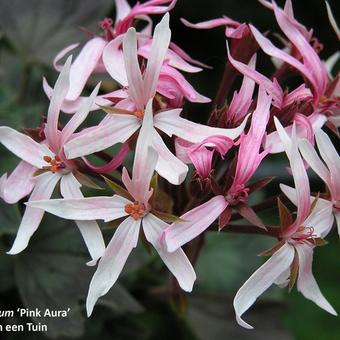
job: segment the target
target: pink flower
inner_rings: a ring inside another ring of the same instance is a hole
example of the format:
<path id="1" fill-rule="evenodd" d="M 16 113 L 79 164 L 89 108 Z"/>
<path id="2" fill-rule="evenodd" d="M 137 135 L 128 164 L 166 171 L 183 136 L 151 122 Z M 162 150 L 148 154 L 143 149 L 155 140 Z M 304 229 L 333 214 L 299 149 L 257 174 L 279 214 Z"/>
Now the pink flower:
<path id="1" fill-rule="evenodd" d="M 226 37 L 236 39 L 240 39 L 250 32 L 249 31 L 248 25 L 239 23 L 239 22 L 233 20 L 226 16 L 223 17 L 202 22 L 194 24 L 182 18 L 181 20 L 183 24 L 189 27 L 197 29 L 209 29 L 218 27 L 225 26 L 225 33 Z"/>
<path id="2" fill-rule="evenodd" d="M 291 216 L 287 211 L 283 212 L 284 217 L 281 223 L 282 230 L 279 236 L 280 242 L 269 251 L 271 258 L 260 267 L 244 284 L 237 293 L 234 299 L 234 305 L 237 323 L 246 328 L 253 328 L 240 317 L 248 310 L 260 295 L 274 283 L 282 287 L 289 284 L 291 289 L 295 279 L 295 272 L 297 276 L 297 289 L 306 297 L 331 314 L 337 315 L 333 308 L 321 293 L 312 273 L 313 248 L 318 244 L 318 240 L 322 240 L 328 233 L 332 226 L 331 205 L 318 200 L 311 210 L 309 182 L 304 165 L 298 150 L 295 127 L 293 129 L 291 139 L 287 134 L 285 130 L 276 118 L 275 123 L 290 163 L 296 190 L 281 184 L 282 191 L 297 205 L 297 215 L 294 223 Z"/>
<path id="3" fill-rule="evenodd" d="M 333 206 L 333 214 L 336 220 L 339 234 L 340 236 L 340 158 L 338 153 L 327 134 L 320 129 L 315 131 L 315 135 L 317 144 L 321 158 L 318 155 L 312 144 L 306 140 L 299 141 L 299 147 L 303 157 L 315 172 L 326 184 L 330 194 L 329 201 Z M 321 197 L 320 200 L 324 201 Z"/>
<path id="4" fill-rule="evenodd" d="M 232 129 L 220 129 L 197 124 L 180 117 L 181 108 L 156 113 L 153 117 L 152 106 L 152 101 L 156 92 L 156 88 L 164 57 L 170 41 L 169 17 L 167 13 L 155 29 L 153 43 L 145 71 L 142 75 L 138 62 L 136 33 L 134 28 L 130 28 L 124 37 L 123 44 L 124 57 L 129 85 L 127 98 L 118 103 L 114 109 L 121 113 L 111 113 L 105 117 L 98 127 L 93 127 L 87 131 L 83 131 L 82 135 L 74 139 L 65 145 L 65 154 L 71 159 L 105 149 L 117 143 L 125 143 L 145 122 L 144 116 L 148 116 L 147 121 L 151 121 L 150 135 L 147 142 L 156 150 L 159 155 L 156 170 L 159 174 L 173 184 L 177 185 L 183 182 L 188 170 L 187 166 L 170 152 L 155 128 L 160 130 L 170 137 L 174 135 L 192 143 L 200 143 L 206 138 L 219 135 L 234 139 L 242 133 L 246 123 L 246 118 L 239 127 Z"/>
<path id="5" fill-rule="evenodd" d="M 178 137 L 175 141 L 176 155 L 179 159 L 185 163 L 192 163 L 194 166 L 200 178 L 204 180 L 209 178 L 211 174 L 212 170 L 212 160 L 214 151 L 217 151 L 223 159 L 225 155 L 234 144 L 230 138 L 223 136 L 212 136 L 214 137 L 209 137 L 200 143 L 194 143 L 188 142 Z"/>
<path id="6" fill-rule="evenodd" d="M 8 203 L 15 203 L 30 194 L 29 201 L 46 199 L 50 198 L 58 182 L 60 181 L 60 190 L 63 197 L 72 198 L 78 198 L 83 197 L 80 189 L 81 185 L 76 178 L 76 164 L 66 158 L 63 152 L 63 145 L 73 137 L 73 133 L 85 119 L 97 95 L 99 85 L 95 88 L 90 97 L 86 100 L 61 131 L 58 128 L 58 122 L 59 112 L 69 88 L 69 73 L 71 62 L 71 56 L 67 61 L 59 76 L 54 88 L 48 112 L 47 120 L 44 131 L 46 140 L 39 144 L 30 137 L 5 126 L 0 126 L 0 142 L 22 160 L 9 177 L 5 173 L 0 180 L 0 196 Z M 27 207 L 23 216 L 14 244 L 8 254 L 17 254 L 26 248 L 31 237 L 40 224 L 44 214 L 42 210 L 31 207 Z M 91 255 L 93 260 L 90 264 L 94 264 L 104 251 L 105 245 L 99 227 L 95 221 L 77 221 L 77 224 Z M 37 175 L 37 171 L 42 173 Z"/>
<path id="7" fill-rule="evenodd" d="M 188 259 L 181 248 L 172 253 L 165 251 L 159 242 L 160 235 L 169 225 L 161 220 L 152 213 L 152 207 L 149 201 L 152 194 L 150 183 L 157 161 L 157 153 L 144 142 L 148 138 L 150 131 L 150 125 L 142 125 L 137 144 L 131 180 L 125 167 L 123 171 L 122 180 L 128 191 L 124 196 L 115 195 L 111 197 L 100 197 L 76 199 L 51 200 L 28 202 L 28 205 L 45 210 L 56 215 L 67 219 L 88 221 L 89 220 L 100 219 L 106 222 L 126 217 L 118 227 L 99 262 L 98 267 L 92 279 L 86 303 L 88 316 L 90 316 L 97 299 L 108 292 L 116 281 L 131 251 L 136 247 L 141 227 L 148 242 L 152 244 L 166 265 L 177 279 L 182 289 L 186 291 L 191 291 L 196 277 L 195 273 Z"/>
<path id="8" fill-rule="evenodd" d="M 140 47 L 138 51 L 139 55 L 147 59 L 151 46 L 152 21 L 149 15 L 160 14 L 170 11 L 175 5 L 177 0 L 151 0 L 141 4 L 138 2 L 132 9 L 126 0 L 116 0 L 117 17 L 115 23 L 109 18 L 105 18 L 99 25 L 103 32 L 102 36 L 94 36 L 84 45 L 71 67 L 70 74 L 70 88 L 62 107 L 63 112 L 74 113 L 85 99 L 81 94 L 90 76 L 94 73 L 103 73 L 107 72 L 123 87 L 127 85 L 127 81 L 123 56 L 121 48 L 122 40 L 129 28 L 133 26 L 133 20 L 138 19 L 144 21 L 148 24 L 141 30 L 139 36 Z M 207 66 L 193 59 L 177 46 L 172 43 L 166 54 L 169 66 L 172 66 L 187 72 L 198 72 L 203 69 L 192 65 Z M 113 105 L 109 98 L 120 98 L 121 90 L 98 96 L 91 110 L 96 110 L 100 106 L 106 106 Z M 189 100 L 202 102 L 210 100 L 206 97 L 199 95 L 184 78 L 184 84 L 181 84 L 181 89 Z M 60 71 L 61 67 L 58 63 L 63 57 L 76 48 L 80 44 L 72 44 L 58 53 L 54 60 L 54 66 L 56 70 Z M 52 91 L 45 78 L 43 84 L 46 94 L 50 97 Z M 165 68 L 161 73 L 161 77 L 164 81 L 169 77 L 169 73 Z M 194 91 L 194 96 L 190 96 L 186 91 Z M 171 69 L 178 76 L 178 71 Z M 170 4 L 167 6 L 162 6 L 165 4 Z"/>
<path id="9" fill-rule="evenodd" d="M 241 137 L 239 153 L 235 175 L 230 189 L 223 195 L 218 195 L 207 202 L 184 214 L 181 218 L 182 222 L 175 223 L 166 230 L 162 238 L 168 251 L 173 251 L 196 237 L 209 227 L 222 213 L 231 215 L 231 210 L 228 205 L 240 205 L 239 212 L 244 215 L 257 225 L 264 226 L 254 212 L 244 203 L 247 198 L 249 189 L 245 186 L 258 167 L 263 158 L 268 154 L 268 150 L 259 153 L 263 136 L 265 132 L 266 126 L 269 116 L 269 109 L 272 101 L 271 97 L 267 95 L 262 87 L 260 87 L 257 107 L 253 114 L 251 126 L 247 135 Z"/>

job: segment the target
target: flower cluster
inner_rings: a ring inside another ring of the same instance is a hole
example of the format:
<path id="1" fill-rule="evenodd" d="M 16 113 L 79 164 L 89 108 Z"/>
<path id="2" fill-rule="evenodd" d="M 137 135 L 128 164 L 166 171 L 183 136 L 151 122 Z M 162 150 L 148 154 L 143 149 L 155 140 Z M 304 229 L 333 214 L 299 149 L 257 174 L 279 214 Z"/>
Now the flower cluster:
<path id="1" fill-rule="evenodd" d="M 280 35 L 281 48 L 274 45 L 268 34 L 264 34 L 251 24 L 237 22 L 225 16 L 220 18 L 194 24 L 182 19 L 183 24 L 196 29 L 209 29 L 224 25 L 226 40 L 226 68 L 207 125 L 196 123 L 184 118 L 185 102 L 210 103 L 210 99 L 196 91 L 183 74 L 200 72 L 208 66 L 192 58 L 171 40 L 169 13 L 177 0 L 150 0 L 131 7 L 126 0 L 116 0 L 116 19 L 104 18 L 99 25 L 101 34 L 92 36 L 75 57 L 69 56 L 62 66 L 61 62 L 78 44 L 69 45 L 55 57 L 54 67 L 60 73 L 53 89 L 44 78 L 43 88 L 50 101 L 45 121 L 36 132 L 21 133 L 7 126 L 0 126 L 0 143 L 22 160 L 11 175 L 3 174 L 0 180 L 0 196 L 6 203 L 13 204 L 27 197 L 26 208 L 13 245 L 7 254 L 16 255 L 27 247 L 30 239 L 39 226 L 45 211 L 65 219 L 75 220 L 92 258 L 87 265 L 98 265 L 90 284 L 86 305 L 89 317 L 98 298 L 107 293 L 117 280 L 131 252 L 140 238 L 151 244 L 177 280 L 180 287 L 188 293 L 192 290 L 196 277 L 193 265 L 181 247 L 211 228 L 238 231 L 238 226 L 230 222 L 242 218 L 250 223 L 239 232 L 269 234 L 278 242 L 263 254 L 271 257 L 244 283 L 233 300 L 237 321 L 242 327 L 253 328 L 241 318 L 259 296 L 273 284 L 292 288 L 297 281 L 297 289 L 306 297 L 331 314 L 337 314 L 322 294 L 312 274 L 313 250 L 320 246 L 336 221 L 340 234 L 340 157 L 323 127 L 337 135 L 340 124 L 340 76 L 333 77 L 331 70 L 340 53 L 333 56 L 326 62 L 319 58 L 320 45 L 314 35 L 294 17 L 291 0 L 287 0 L 283 10 L 273 1 L 260 1 L 274 16 L 285 37 Z M 285 153 L 290 165 L 289 173 L 294 182 L 294 188 L 281 183 L 282 194 L 276 202 L 280 226 L 267 226 L 257 214 L 261 209 L 273 208 L 276 203 L 273 199 L 256 206 L 249 204 L 250 195 L 268 185 L 274 177 L 252 180 L 263 160 L 275 153 Z M 106 94 L 99 83 L 88 97 L 83 94 L 92 74 L 109 75 L 117 85 L 116 90 Z M 116 195 L 84 197 L 81 186 L 97 187 L 98 180 L 114 189 Z M 264 75 L 255 68 L 259 50 L 271 57 L 276 71 L 271 75 Z M 325 182 L 325 193 L 311 193 L 307 171 L 309 167 Z M 95 220 L 116 221 L 116 229 L 109 244 L 105 245 L 101 229 Z M 97 126 L 86 126 L 88 113 L 101 110 L 107 114 Z M 236 78 L 241 76 L 243 80 L 239 90 L 235 91 L 228 102 L 228 94 Z M 163 204 L 175 192 L 180 199 L 177 205 Z M 103 165 L 93 164 L 89 157 L 103 156 L 107 163 Z M 327 5 L 330 21 L 339 38 L 339 31 L 329 6 Z M 123 166 L 127 155 L 133 155 L 133 165 L 130 170 Z M 154 28 L 150 15 L 163 15 L 160 21 Z M 117 153 L 109 157 L 105 150 L 118 145 Z M 288 199 L 296 208 L 296 215 L 292 215 L 287 205 Z M 61 198 L 50 198 L 60 193 Z"/>

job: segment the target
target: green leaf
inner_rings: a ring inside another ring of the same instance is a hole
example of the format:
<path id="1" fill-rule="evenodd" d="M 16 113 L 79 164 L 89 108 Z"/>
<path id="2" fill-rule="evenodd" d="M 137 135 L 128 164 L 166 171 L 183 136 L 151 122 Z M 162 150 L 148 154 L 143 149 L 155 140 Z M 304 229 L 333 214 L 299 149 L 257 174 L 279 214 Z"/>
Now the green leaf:
<path id="1" fill-rule="evenodd" d="M 107 185 L 117 194 L 131 201 L 135 201 L 134 200 L 130 194 L 129 192 L 119 185 L 113 181 L 104 176 L 102 176 L 104 179 Z"/>

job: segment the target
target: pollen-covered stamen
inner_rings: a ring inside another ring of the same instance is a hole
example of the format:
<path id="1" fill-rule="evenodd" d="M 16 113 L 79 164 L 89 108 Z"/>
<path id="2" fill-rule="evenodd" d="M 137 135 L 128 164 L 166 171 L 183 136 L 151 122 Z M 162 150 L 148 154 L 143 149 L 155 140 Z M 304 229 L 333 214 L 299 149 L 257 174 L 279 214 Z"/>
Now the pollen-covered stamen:
<path id="1" fill-rule="evenodd" d="M 137 118 L 141 120 L 142 118 L 143 120 L 144 114 L 144 110 L 137 110 L 133 112 L 133 113 Z"/>
<path id="2" fill-rule="evenodd" d="M 53 173 L 55 173 L 59 171 L 60 170 L 65 168 L 65 165 L 58 156 L 56 156 L 53 158 L 52 158 L 49 156 L 44 156 L 43 158 L 45 162 L 49 163 L 51 165 L 47 166 L 44 166 L 43 169 L 50 171 Z"/>
<path id="3" fill-rule="evenodd" d="M 145 215 L 146 211 L 144 204 L 141 203 L 137 201 L 133 202 L 135 203 L 129 203 L 125 205 L 125 212 L 131 216 L 134 220 L 137 220 L 141 218 Z"/>

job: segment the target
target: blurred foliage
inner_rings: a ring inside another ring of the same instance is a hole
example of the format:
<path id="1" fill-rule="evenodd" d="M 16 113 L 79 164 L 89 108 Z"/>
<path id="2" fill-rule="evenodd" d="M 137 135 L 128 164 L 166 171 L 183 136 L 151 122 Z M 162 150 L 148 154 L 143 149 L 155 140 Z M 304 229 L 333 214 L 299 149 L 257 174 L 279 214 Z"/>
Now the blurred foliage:
<path id="1" fill-rule="evenodd" d="M 340 322 L 307 300 L 294 290 L 290 295 L 284 290 L 273 288 L 261 297 L 246 317 L 257 329 L 251 332 L 242 329 L 236 323 L 232 306 L 232 299 L 238 288 L 265 259 L 255 255 L 272 245 L 270 238 L 210 232 L 207 236 L 196 266 L 198 279 L 193 294 L 182 294 L 176 303 L 169 298 L 167 282 L 170 275 L 156 254 L 147 254 L 142 244 L 133 252 L 118 283 L 99 301 L 91 318 L 86 319 L 84 301 L 94 268 L 85 267 L 88 257 L 80 235 L 75 224 L 47 216 L 32 239 L 28 248 L 22 254 L 15 256 L 6 255 L 20 222 L 23 204 L 9 205 L 0 202 L 0 310 L 15 310 L 19 307 L 31 308 L 71 309 L 70 317 L 35 321 L 49 324 L 49 332 L 38 337 L 94 339 L 168 339 L 203 340 L 232 338 L 237 339 L 267 339 L 335 340 L 340 338 Z M 87 37 L 78 27 L 97 33 L 97 22 L 106 16 L 114 13 L 113 0 L 0 0 L 0 125 L 8 125 L 15 128 L 37 127 L 46 111 L 48 103 L 41 86 L 42 76 L 46 76 L 52 84 L 57 72 L 52 70 L 52 59 L 61 49 L 72 43 L 85 41 Z M 172 39 L 194 57 L 212 65 L 214 69 L 187 77 L 203 94 L 213 97 L 222 73 L 226 56 L 223 28 L 207 31 L 197 31 L 184 27 L 179 20 L 180 16 L 194 22 L 218 17 L 224 14 L 240 21 L 251 21 L 263 31 L 277 27 L 271 13 L 253 0 L 210 0 L 208 4 L 206 0 L 179 0 L 171 16 Z M 340 311 L 339 276 L 339 246 L 336 235 L 330 235 L 330 245 L 317 249 L 314 266 L 316 278 L 322 290 L 337 310 Z M 295 0 L 294 5 L 296 16 L 309 27 L 315 27 L 315 33 L 327 47 L 322 55 L 325 59 L 336 50 L 336 41 L 329 24 L 322 0 L 312 0 L 307 2 Z M 258 176 L 272 175 L 274 168 L 278 179 L 270 185 L 267 194 L 277 194 L 277 182 L 287 176 L 284 160 L 276 156 L 273 161 L 265 161 Z M 0 145 L 0 174 L 13 169 L 18 160 Z M 209 105 L 192 104 L 187 107 L 187 112 L 194 121 L 204 121 L 210 109 Z M 270 60 L 259 62 L 260 70 L 271 69 Z M 22 323 L 24 320 L 0 318 L 0 323 Z M 335 14 L 339 13 L 339 1 L 329 0 Z M 38 333 L 24 334 L 25 339 L 37 339 Z M 2 333 L 0 338 L 13 339 L 17 335 Z M 275 221 L 276 216 L 267 213 L 266 221 Z M 107 240 L 111 237 L 113 230 L 104 230 Z M 260 195 L 253 198 L 255 203 L 261 199 Z"/>

